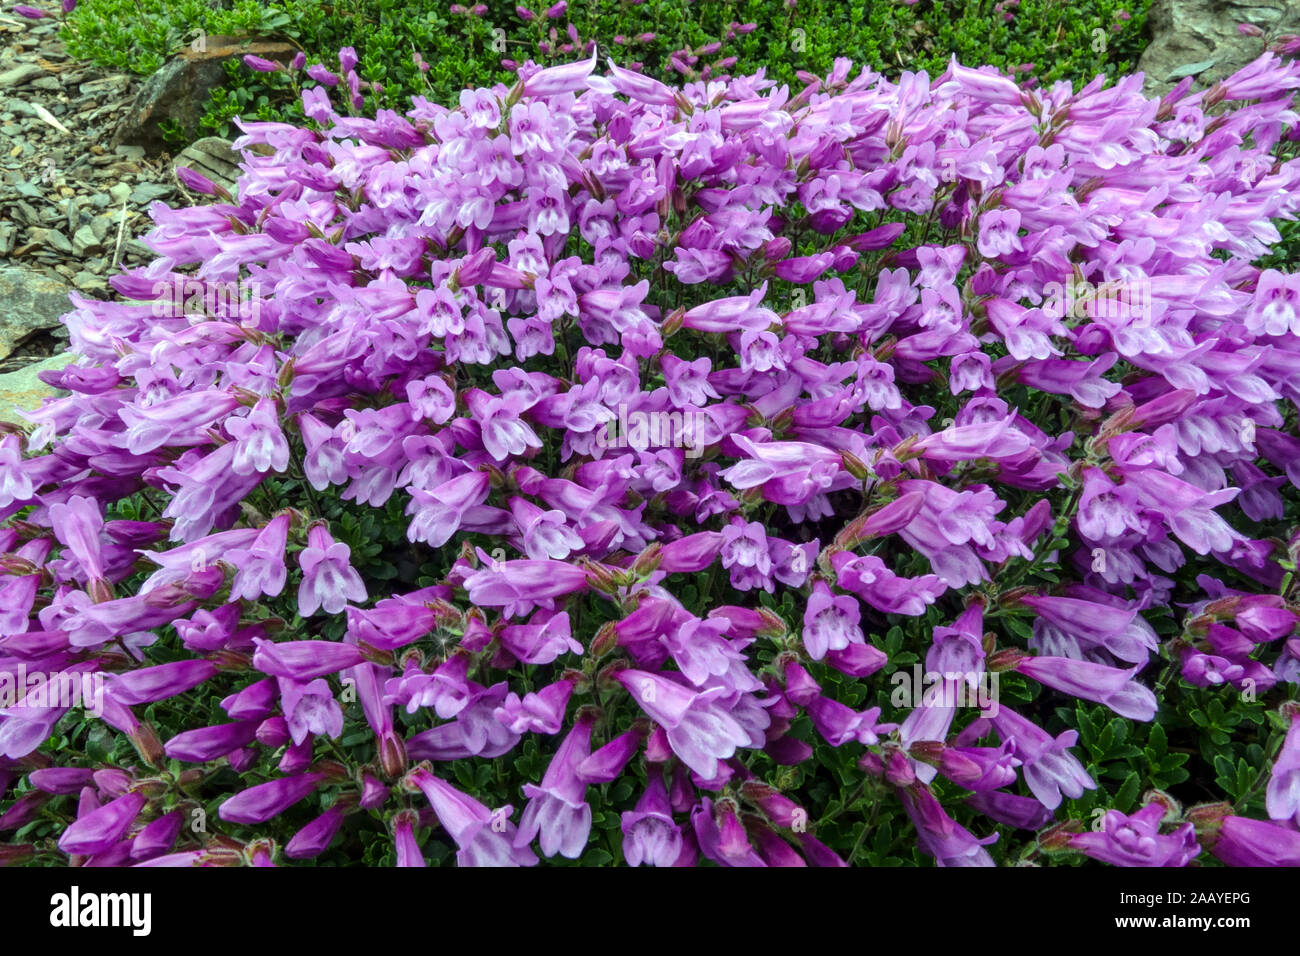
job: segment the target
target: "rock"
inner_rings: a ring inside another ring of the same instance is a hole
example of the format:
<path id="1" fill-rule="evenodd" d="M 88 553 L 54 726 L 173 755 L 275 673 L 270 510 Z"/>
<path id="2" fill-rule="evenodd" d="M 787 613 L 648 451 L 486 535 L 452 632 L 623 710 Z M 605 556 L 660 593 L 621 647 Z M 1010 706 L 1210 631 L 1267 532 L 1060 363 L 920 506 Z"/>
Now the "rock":
<path id="1" fill-rule="evenodd" d="M 73 248 L 67 237 L 61 232 L 55 229 L 35 227 L 28 230 L 31 240 L 66 254 L 73 254 Z"/>
<path id="2" fill-rule="evenodd" d="M 88 253 L 99 251 L 102 243 L 90 224 L 79 226 L 72 238 L 73 254 L 78 257 L 84 258 Z"/>
<path id="3" fill-rule="evenodd" d="M 177 166 L 185 166 L 202 175 L 229 191 L 233 191 L 235 183 L 241 173 L 239 166 L 240 158 L 233 150 L 229 141 L 216 137 L 204 137 L 189 146 L 178 155 L 172 165 L 174 170 Z"/>
<path id="4" fill-rule="evenodd" d="M 45 75 L 46 71 L 38 65 L 31 63 L 24 63 L 0 73 L 0 88 L 6 88 L 19 86 Z"/>
<path id="5" fill-rule="evenodd" d="M 0 311 L 0 358 L 8 356 L 16 346 L 35 331 L 59 326 L 59 317 L 73 310 L 68 298 L 68 287 L 44 274 L 16 265 L 0 265 L 0 302 L 5 306 Z"/>
<path id="6" fill-rule="evenodd" d="M 61 91 L 62 85 L 56 77 L 50 76 L 42 76 L 31 82 L 32 88 L 48 91 Z"/>
<path id="7" fill-rule="evenodd" d="M 1184 75 L 1195 75 L 1200 83 L 1208 85 L 1237 71 L 1264 53 L 1266 38 L 1243 36 L 1237 29 L 1238 23 L 1252 23 L 1267 33 L 1276 26 L 1288 7 L 1288 0 L 1252 0 L 1248 3 L 1226 2 L 1222 0 L 1155 0 L 1148 13 L 1148 24 L 1153 39 L 1140 58 L 1138 66 L 1145 74 L 1144 88 L 1148 95 L 1163 95 Z"/>
<path id="8" fill-rule="evenodd" d="M 119 205 L 127 201 L 131 193 L 131 188 L 128 184 L 122 183 L 117 183 L 110 187 L 108 192 L 114 204 Z"/>
<path id="9" fill-rule="evenodd" d="M 10 373 L 0 375 L 0 420 L 23 424 L 30 424 L 17 412 L 34 410 L 40 407 L 45 398 L 69 394 L 41 381 L 37 376 L 44 371 L 57 371 L 71 363 L 75 357 L 71 352 L 55 355 Z"/>
<path id="10" fill-rule="evenodd" d="M 174 190 L 171 186 L 158 183 L 142 183 L 133 189 L 130 195 L 130 202 L 140 205 L 145 205 L 155 200 L 172 194 Z"/>
<path id="11" fill-rule="evenodd" d="M 75 274 L 72 279 L 73 283 L 78 289 L 91 294 L 108 292 L 108 284 L 104 279 L 88 271 L 82 271 Z"/>
<path id="12" fill-rule="evenodd" d="M 168 120 L 188 131 L 197 130 L 211 92 L 226 81 L 225 63 L 232 58 L 252 54 L 268 58 L 291 58 L 297 50 L 292 45 L 275 42 L 255 42 L 235 37 L 209 36 L 203 50 L 185 49 L 144 82 L 114 135 L 113 145 L 138 145 L 158 151 L 167 145 L 162 134 L 161 123 Z"/>

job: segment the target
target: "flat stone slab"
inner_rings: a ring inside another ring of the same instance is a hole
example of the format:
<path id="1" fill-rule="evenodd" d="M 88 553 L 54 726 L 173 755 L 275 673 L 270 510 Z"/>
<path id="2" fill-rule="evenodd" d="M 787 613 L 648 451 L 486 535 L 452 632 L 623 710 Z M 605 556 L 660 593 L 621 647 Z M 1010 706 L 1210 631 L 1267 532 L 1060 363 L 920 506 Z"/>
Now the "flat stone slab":
<path id="1" fill-rule="evenodd" d="M 0 374 L 0 420 L 25 425 L 31 425 L 19 415 L 19 411 L 31 411 L 39 408 L 46 398 L 67 394 L 41 381 L 37 376 L 44 371 L 57 371 L 71 363 L 76 357 L 70 353 L 61 353 L 7 374 Z"/>
<path id="2" fill-rule="evenodd" d="M 25 339 L 38 330 L 57 327 L 61 316 L 73 310 L 68 297 L 70 290 L 69 286 L 53 278 L 47 273 L 33 270 L 20 265 L 0 264 L 0 358 L 7 357 Z"/>

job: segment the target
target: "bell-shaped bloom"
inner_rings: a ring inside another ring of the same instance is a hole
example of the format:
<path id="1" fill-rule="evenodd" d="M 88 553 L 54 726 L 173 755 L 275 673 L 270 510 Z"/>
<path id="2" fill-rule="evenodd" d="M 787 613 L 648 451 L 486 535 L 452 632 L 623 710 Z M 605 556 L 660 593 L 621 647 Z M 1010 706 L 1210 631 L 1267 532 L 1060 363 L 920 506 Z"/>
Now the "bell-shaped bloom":
<path id="1" fill-rule="evenodd" d="M 911 579 L 898 576 L 888 569 L 882 559 L 873 555 L 859 556 L 843 551 L 834 552 L 831 560 L 839 586 L 855 595 L 880 611 L 915 616 L 925 614 L 925 609 L 947 590 L 947 586 L 934 574 Z"/>
<path id="2" fill-rule="evenodd" d="M 714 687 L 704 691 L 694 690 L 662 675 L 631 669 L 618 673 L 618 679 L 645 712 L 664 728 L 673 751 L 686 765 L 705 779 L 712 779 L 718 773 L 718 761 L 731 757 L 739 746 L 752 745 L 751 736 L 721 704 L 720 699 L 730 693 L 725 687 Z"/>
<path id="3" fill-rule="evenodd" d="M 507 609 L 525 610 L 531 605 L 585 589 L 588 585 L 587 572 L 580 567 L 561 561 L 512 560 L 497 563 L 467 576 L 464 582 L 471 604 L 482 607 L 503 607 Z"/>
<path id="4" fill-rule="evenodd" d="M 312 793 L 325 778 L 323 773 L 306 773 L 301 775 L 281 777 L 246 789 L 226 799 L 218 808 L 218 816 L 227 822 L 247 824 L 258 824 L 266 822 Z"/>
<path id="5" fill-rule="evenodd" d="M 565 653 L 582 654 L 583 646 L 572 637 L 569 616 L 565 611 L 554 614 L 539 612 L 532 620 L 542 622 L 523 625 L 508 625 L 501 630 L 501 644 L 522 662 L 535 665 L 550 664 Z"/>
<path id="6" fill-rule="evenodd" d="M 146 796 L 136 792 L 128 792 L 107 803 L 81 815 L 64 830 L 58 841 L 59 848 L 68 854 L 91 855 L 105 851 L 117 843 L 127 832 L 147 802 Z"/>
<path id="7" fill-rule="evenodd" d="M 539 560 L 551 559 L 562 560 L 584 547 L 582 537 L 567 524 L 567 516 L 557 509 L 546 511 L 523 499 L 518 497 L 510 499 L 510 510 L 523 538 L 525 552 L 530 559 Z"/>
<path id="8" fill-rule="evenodd" d="M 264 673 L 276 677 L 306 682 L 356 665 L 364 659 L 360 651 L 355 645 L 326 641 L 309 640 L 274 642 L 259 638 L 254 640 L 256 647 L 253 659 L 253 666 Z"/>
<path id="9" fill-rule="evenodd" d="M 103 515 L 96 500 L 74 494 L 67 501 L 49 505 L 49 516 L 55 535 L 76 560 L 86 579 L 97 579 L 105 577 L 100 537 L 104 524 Z"/>
<path id="10" fill-rule="evenodd" d="M 979 840 L 949 816 L 927 788 L 917 784 L 898 791 L 905 810 L 916 827 L 918 840 L 922 848 L 932 855 L 938 867 L 987 867 L 996 865 L 984 847 L 998 840 L 996 833 Z"/>
<path id="11" fill-rule="evenodd" d="M 329 685 L 322 677 L 305 683 L 286 678 L 279 678 L 281 705 L 294 745 L 302 745 L 309 735 L 321 734 L 335 739 L 343 732 L 343 713 L 338 703 L 334 698 Z"/>
<path id="12" fill-rule="evenodd" d="M 1289 728 L 1281 749 L 1274 762 L 1266 791 L 1266 808 L 1271 819 L 1282 821 L 1291 820 L 1300 828 L 1300 714 L 1292 714 Z"/>
<path id="13" fill-rule="evenodd" d="M 555 734 L 561 730 L 565 710 L 574 688 L 573 682 L 562 679 L 536 692 L 528 692 L 521 698 L 516 692 L 510 692 L 502 705 L 492 712 L 495 719 L 516 734 L 531 732 Z"/>
<path id="14" fill-rule="evenodd" d="M 474 692 L 467 678 L 470 656 L 464 653 L 457 653 L 452 655 L 431 673 L 418 669 L 414 661 L 408 662 L 406 671 L 399 677 L 387 679 L 384 688 L 384 704 L 402 704 L 408 714 L 414 714 L 421 708 L 432 708 L 441 719 L 448 720 L 460 713 L 473 700 Z"/>
<path id="15" fill-rule="evenodd" d="M 590 739 L 594 716 L 584 712 L 579 717 L 551 760 L 540 786 L 525 784 L 522 791 L 530 800 L 524 811 L 514 842 L 515 847 L 524 847 L 538 837 L 543 854 L 548 857 L 558 854 L 570 859 L 577 859 L 585 848 L 591 828 L 592 810 L 585 800 L 587 782 L 578 774 L 578 768 L 590 755 Z"/>
<path id="16" fill-rule="evenodd" d="M 246 475 L 286 471 L 289 461 L 289 445 L 279 425 L 276 403 L 271 398 L 261 398 L 247 416 L 228 419 L 225 424 L 226 430 L 236 442 L 236 450 L 231 467 L 236 474 Z"/>
<path id="17" fill-rule="evenodd" d="M 1028 788 L 1046 809 L 1055 810 L 1064 798 L 1079 799 L 1087 789 L 1096 789 L 1096 784 L 1083 766 L 1069 751 L 1077 741 L 1077 731 L 1069 730 L 1054 738 L 1035 724 L 1003 704 L 989 718 L 1001 738 L 1013 744 L 1017 758 L 1022 761 L 1022 772 Z"/>
<path id="18" fill-rule="evenodd" d="M 226 552 L 224 559 L 237 569 L 231 587 L 231 599 L 257 601 L 262 595 L 277 597 L 285 586 L 287 575 L 285 552 L 290 521 L 289 514 L 280 514 L 266 524 L 248 548 L 235 548 Z"/>
<path id="19" fill-rule="evenodd" d="M 1230 866 L 1273 867 L 1300 867 L 1300 831 L 1280 824 L 1233 815 L 1222 818 L 1217 835 L 1211 846 L 1211 852 L 1220 860 Z"/>
<path id="20" fill-rule="evenodd" d="M 1149 804 L 1130 816 L 1115 810 L 1108 811 L 1103 817 L 1101 830 L 1072 835 L 1069 841 L 1070 847 L 1098 860 L 1120 866 L 1184 866 L 1200 852 L 1193 823 L 1184 823 L 1169 834 L 1160 834 L 1160 824 L 1168 809 L 1161 802 Z"/>
<path id="21" fill-rule="evenodd" d="M 624 811 L 621 817 L 621 827 L 623 835 L 622 852 L 627 863 L 632 866 L 648 865 L 658 867 L 673 866 L 682 853 L 682 830 L 674 821 L 662 775 L 651 768 L 646 788 L 632 811 Z"/>
<path id="22" fill-rule="evenodd" d="M 830 651 L 845 650 L 851 643 L 864 643 L 864 638 L 860 625 L 861 613 L 857 600 L 851 596 L 833 594 L 825 581 L 815 581 L 804 615 L 803 641 L 805 649 L 813 660 L 821 660 Z"/>
<path id="23" fill-rule="evenodd" d="M 327 614 L 338 614 L 344 610 L 349 601 L 360 602 L 367 600 L 367 592 L 359 574 L 349 563 L 350 549 L 345 543 L 335 541 L 323 525 L 316 525 L 308 533 L 308 545 L 297 556 L 303 576 L 298 593 L 299 614 L 308 617 L 323 609 Z"/>
<path id="24" fill-rule="evenodd" d="M 1055 689 L 1080 698 L 1104 704 L 1121 716 L 1140 721 L 1151 721 L 1159 707 L 1153 691 L 1133 679 L 1142 665 L 1127 670 L 1090 662 L 1058 657 L 1039 656 L 1022 658 L 1016 665 L 1016 671 Z"/>
<path id="25" fill-rule="evenodd" d="M 473 471 L 447 481 L 430 491 L 412 487 L 410 491 L 412 498 L 406 513 L 414 516 L 408 527 L 407 538 L 411 541 L 421 541 L 436 549 L 449 541 L 460 527 L 466 512 L 486 501 L 490 490 L 489 475 L 484 471 Z"/>
<path id="26" fill-rule="evenodd" d="M 406 776 L 407 784 L 423 792 L 444 829 L 458 846 L 457 861 L 459 866 L 480 867 L 532 866 L 537 863 L 537 856 L 527 845 L 515 846 L 517 827 L 509 820 L 510 806 L 494 811 L 448 784 L 424 768 L 418 768 Z"/>
<path id="27" fill-rule="evenodd" d="M 837 747 L 852 740 L 867 745 L 873 745 L 879 742 L 878 734 L 893 729 L 894 725 L 878 725 L 877 721 L 882 708 L 874 707 L 860 713 L 845 705 L 819 694 L 805 706 L 817 732 L 830 744 Z"/>

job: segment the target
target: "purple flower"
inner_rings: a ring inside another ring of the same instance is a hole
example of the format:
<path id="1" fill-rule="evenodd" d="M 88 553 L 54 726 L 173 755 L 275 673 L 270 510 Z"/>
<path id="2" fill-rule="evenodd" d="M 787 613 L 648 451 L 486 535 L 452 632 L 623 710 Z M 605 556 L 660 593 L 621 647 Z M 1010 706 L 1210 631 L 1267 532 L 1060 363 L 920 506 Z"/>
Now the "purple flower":
<path id="1" fill-rule="evenodd" d="M 320 773 L 307 773 L 299 775 L 277 778 L 244 790 L 225 800 L 218 808 L 218 814 L 222 820 L 234 823 L 257 824 L 266 822 L 312 793 L 326 777 Z"/>
<path id="2" fill-rule="evenodd" d="M 141 793 L 129 792 L 87 813 L 79 814 L 77 819 L 64 830 L 58 841 L 59 848 L 68 854 L 91 855 L 105 851 L 117 843 L 127 832 L 148 801 Z"/>
<path id="3" fill-rule="evenodd" d="M 275 403 L 269 399 L 263 397 L 246 417 L 227 419 L 226 429 L 236 441 L 236 450 L 231 467 L 236 474 L 246 475 L 271 471 L 283 471 L 288 467 L 289 449 L 284 435 L 279 426 Z"/>
<path id="4" fill-rule="evenodd" d="M 810 657 L 815 660 L 821 660 L 828 651 L 845 649 L 852 643 L 864 643 L 864 638 L 860 626 L 860 610 L 856 599 L 843 595 L 835 596 L 823 581 L 816 581 L 804 615 L 803 641 Z"/>
<path id="5" fill-rule="evenodd" d="M 552 759 L 540 785 L 524 784 L 523 791 L 530 800 L 524 811 L 518 831 L 514 839 L 514 847 L 525 847 L 535 838 L 539 838 L 543 854 L 548 857 L 558 854 L 576 860 L 586 846 L 592 822 L 592 811 L 585 801 L 586 783 L 577 772 L 577 768 L 590 754 L 590 738 L 594 716 L 584 712 L 579 717 Z"/>
<path id="6" fill-rule="evenodd" d="M 249 54 L 243 57 L 244 64 L 254 71 L 261 72 L 275 72 L 279 71 L 283 68 L 277 63 L 255 55 Z M 180 171 L 178 168 L 178 176 Z"/>
<path id="7" fill-rule="evenodd" d="M 285 846 L 284 853 L 289 859 L 311 859 L 326 851 L 341 827 L 347 815 L 347 810 L 344 806 L 335 805 L 299 830 L 294 835 Z"/>
<path id="8" fill-rule="evenodd" d="M 1223 817 L 1211 847 L 1211 852 L 1228 866 L 1294 867 L 1300 864 L 1300 832 L 1278 824 L 1234 815 Z"/>
<path id="9" fill-rule="evenodd" d="M 640 707 L 666 730 L 668 741 L 674 752 L 686 765 L 706 779 L 717 775 L 719 760 L 731 757 L 739 746 L 760 746 L 762 742 L 754 743 L 751 736 L 719 702 L 729 693 L 725 687 L 715 687 L 705 691 L 695 691 L 664 676 L 628 668 L 618 674 L 618 680 L 634 697 Z"/>
<path id="10" fill-rule="evenodd" d="M 282 709 L 286 719 L 291 737 L 296 745 L 301 745 L 309 734 L 322 734 L 335 739 L 341 734 L 343 725 L 343 714 L 326 681 L 320 677 L 305 684 L 286 678 L 280 678 L 279 684 Z"/>
<path id="11" fill-rule="evenodd" d="M 508 820 L 511 807 L 504 807 L 494 811 L 446 783 L 426 769 L 418 768 L 406 776 L 407 785 L 424 793 L 443 827 L 459 847 L 457 861 L 459 866 L 529 866 L 537 864 L 537 856 L 525 845 L 515 846 L 516 826 Z"/>
<path id="12" fill-rule="evenodd" d="M 649 865 L 659 867 L 674 865 L 682 853 L 682 833 L 680 827 L 673 821 L 672 812 L 661 776 L 651 771 L 646 788 L 632 811 L 626 811 L 621 815 L 623 838 L 622 850 L 625 860 L 631 866 Z"/>
<path id="13" fill-rule="evenodd" d="M 285 550 L 290 522 L 289 515 L 282 514 L 274 518 L 264 526 L 248 548 L 235 548 L 225 553 L 225 560 L 237 569 L 231 588 L 231 599 L 256 600 L 264 594 L 270 597 L 278 596 L 282 591 L 286 582 Z"/>
<path id="14" fill-rule="evenodd" d="M 495 719 L 515 733 L 520 734 L 530 731 L 548 734 L 557 734 L 562 727 L 564 712 L 574 688 L 573 682 L 561 679 L 537 692 L 528 692 L 521 698 L 514 691 L 508 694 L 503 704 L 492 713 Z"/>
<path id="15" fill-rule="evenodd" d="M 1266 808 L 1271 819 L 1282 821 L 1291 820 L 1300 827 L 1300 714 L 1293 714 L 1283 745 L 1274 762 L 1266 791 Z"/>
<path id="16" fill-rule="evenodd" d="M 397 867 L 426 867 L 425 862 L 415 835 L 415 829 L 418 817 L 413 810 L 401 810 L 393 817 L 393 825 L 396 862 Z"/>
<path id="17" fill-rule="evenodd" d="M 1200 853 L 1193 824 L 1184 823 L 1171 833 L 1163 835 L 1158 831 L 1168 808 L 1164 804 L 1156 802 L 1147 805 L 1130 817 L 1113 809 L 1104 814 L 1101 831 L 1073 835 L 1069 839 L 1069 846 L 1095 859 L 1121 866 L 1183 866 Z"/>
<path id="18" fill-rule="evenodd" d="M 308 545 L 299 553 L 298 561 L 304 575 L 298 591 L 298 612 L 304 617 L 309 617 L 322 609 L 328 614 L 337 614 L 343 611 L 349 601 L 361 602 L 367 599 L 366 589 L 358 573 L 349 564 L 350 548 L 345 544 L 334 540 L 323 525 L 316 525 L 308 532 Z"/>
<path id="19" fill-rule="evenodd" d="M 1154 718 L 1158 705 L 1154 692 L 1132 679 L 1142 666 L 1126 670 L 1068 658 L 1040 656 L 1023 658 L 1016 665 L 1017 671 L 1055 689 L 1074 696 L 1104 704 L 1122 716 L 1146 722 Z"/>
<path id="20" fill-rule="evenodd" d="M 1077 799 L 1087 790 L 1097 786 L 1080 762 L 1068 752 L 1077 740 L 1077 731 L 1065 731 L 1054 739 L 1035 724 L 1005 706 L 999 706 L 997 713 L 990 718 L 1002 739 L 1013 744 L 1016 756 L 1022 763 L 1022 771 L 1026 784 L 1037 799 L 1047 810 L 1055 810 L 1064 798 Z"/>

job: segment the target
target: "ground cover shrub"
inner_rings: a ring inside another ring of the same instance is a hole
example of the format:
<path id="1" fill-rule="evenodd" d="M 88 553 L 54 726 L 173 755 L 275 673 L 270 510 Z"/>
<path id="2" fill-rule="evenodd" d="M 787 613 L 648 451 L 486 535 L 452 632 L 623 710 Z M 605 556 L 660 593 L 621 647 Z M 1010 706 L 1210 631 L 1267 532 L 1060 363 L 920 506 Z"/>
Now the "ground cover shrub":
<path id="1" fill-rule="evenodd" d="M 602 51 L 663 81 L 764 72 L 781 83 L 796 83 L 800 73 L 824 76 L 841 56 L 888 73 L 923 70 L 937 76 L 953 53 L 963 62 L 991 64 L 1043 83 L 1065 78 L 1085 83 L 1099 72 L 1116 77 L 1132 70 L 1142 46 L 1147 0 L 1091 0 L 1083 5 L 1044 0 L 1016 2 L 899 2 L 895 0 L 706 3 L 681 1 L 563 3 L 532 9 L 512 3 L 426 5 L 387 0 L 322 3 L 317 0 L 232 1 L 221 5 L 195 0 L 82 0 L 69 18 L 65 36 L 72 54 L 119 69 L 150 74 L 171 56 L 207 36 L 246 36 L 291 41 L 316 63 L 345 45 L 356 49 L 362 62 L 361 81 L 379 86 L 371 95 L 383 106 L 401 110 L 412 95 L 422 94 L 437 102 L 452 102 L 461 89 L 512 81 L 515 65 L 531 60 L 543 65 L 567 62 L 599 43 Z M 251 73 L 231 65 L 229 83 L 214 92 L 201 131 L 233 135 L 233 117 L 302 121 L 294 75 Z M 178 142 L 200 131 L 173 130 Z"/>
<path id="2" fill-rule="evenodd" d="M 1146 100 L 1137 81 L 1027 88 L 996 72 L 959 66 L 889 80 L 840 60 L 825 78 L 791 90 L 759 75 L 673 87 L 594 59 L 541 70 L 525 63 L 516 82 L 364 116 L 355 51 L 345 49 L 302 95 L 308 125 L 242 121 L 245 171 L 234 197 L 189 171 L 181 178 L 211 204 L 153 211 L 155 263 L 114 279 L 121 301 L 78 300 L 66 320 L 80 362 L 47 378 L 70 391 L 0 439 L 2 579 L 0 821 L 6 861 L 173 865 L 277 862 L 498 865 L 550 862 L 752 865 L 1107 863 L 1142 865 L 1300 863 L 1295 576 L 1300 288 L 1294 275 L 1259 266 L 1300 204 L 1292 103 L 1300 66 L 1271 54 L 1212 89 Z"/>

